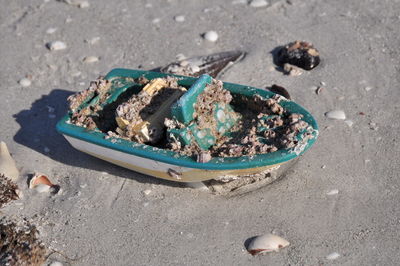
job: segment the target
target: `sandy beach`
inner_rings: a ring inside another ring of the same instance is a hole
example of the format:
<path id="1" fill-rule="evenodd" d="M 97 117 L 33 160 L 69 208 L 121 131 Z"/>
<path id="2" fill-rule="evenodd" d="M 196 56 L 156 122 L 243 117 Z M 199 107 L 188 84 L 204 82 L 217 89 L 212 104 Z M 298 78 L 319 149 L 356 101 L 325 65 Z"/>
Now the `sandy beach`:
<path id="1" fill-rule="evenodd" d="M 400 92 L 400 51 L 400 0 L 384 1 L 270 0 L 267 6 L 255 7 L 246 1 L 230 0 L 155 0 L 119 1 L 93 0 L 89 1 L 15 0 L 3 2 L 0 11 L 0 75 L 1 85 L 0 140 L 6 143 L 21 173 L 18 184 L 24 196 L 1 209 L 0 216 L 16 220 L 25 217 L 38 227 L 40 239 L 48 249 L 58 251 L 50 255 L 45 265 L 56 261 L 68 265 L 400 265 L 400 180 L 399 110 Z M 247 56 L 219 77 L 223 81 L 248 85 L 260 88 L 277 84 L 286 88 L 294 101 L 306 108 L 317 120 L 320 129 L 317 143 L 302 156 L 289 174 L 272 184 L 247 194 L 229 198 L 144 175 L 116 166 L 76 150 L 55 129 L 56 122 L 67 113 L 67 97 L 88 87 L 91 81 L 115 68 L 152 69 L 174 62 L 180 53 L 188 57 L 230 50 L 244 50 Z M 296 40 L 305 40 L 313 43 L 321 55 L 321 65 L 298 76 L 284 75 L 274 63 L 272 54 L 275 48 Z M 274 233 L 288 240 L 291 245 L 279 251 L 253 257 L 246 251 L 245 242 L 248 238 L 265 233 Z M 44 173 L 62 189 L 55 195 L 28 189 L 27 177 L 34 172 Z M 327 119 L 325 113 L 334 110 L 343 110 L 347 120 Z M 203 38 L 204 33 L 212 30 L 218 34 L 218 40 L 212 42 Z M 64 42 L 63 49 L 49 50 L 49 42 Z M 336 251 L 340 256 L 328 256 Z"/>

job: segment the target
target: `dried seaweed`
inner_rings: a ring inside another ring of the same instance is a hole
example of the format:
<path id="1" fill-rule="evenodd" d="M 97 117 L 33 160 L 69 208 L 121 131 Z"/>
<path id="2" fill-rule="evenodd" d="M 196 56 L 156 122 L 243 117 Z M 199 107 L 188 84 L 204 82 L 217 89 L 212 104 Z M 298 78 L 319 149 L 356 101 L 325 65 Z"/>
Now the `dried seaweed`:
<path id="1" fill-rule="evenodd" d="M 22 220 L 18 222 L 9 221 L 3 218 L 0 222 L 0 265 L 29 265 L 38 266 L 42 265 L 45 261 L 46 250 L 42 243 L 38 240 L 36 236 L 38 232 L 37 228 L 26 220 Z"/>
<path id="2" fill-rule="evenodd" d="M 19 198 L 17 192 L 18 188 L 17 184 L 12 181 L 7 177 L 2 174 L 0 174 L 0 208 L 1 208 L 10 201 L 15 200 Z"/>

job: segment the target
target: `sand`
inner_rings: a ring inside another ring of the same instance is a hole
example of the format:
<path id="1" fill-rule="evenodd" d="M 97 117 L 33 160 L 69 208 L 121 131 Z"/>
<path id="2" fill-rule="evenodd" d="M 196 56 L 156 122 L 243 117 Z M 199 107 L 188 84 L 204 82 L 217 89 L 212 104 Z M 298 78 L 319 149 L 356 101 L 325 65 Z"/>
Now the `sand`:
<path id="1" fill-rule="evenodd" d="M 238 1 L 180 1 L 176 0 L 120 1 L 95 0 L 86 9 L 52 0 L 14 0 L 3 4 L 0 10 L 1 105 L 0 122 L 1 140 L 6 142 L 22 173 L 19 185 L 25 197 L 9 204 L 1 210 L 1 215 L 18 219 L 26 217 L 39 228 L 40 238 L 47 246 L 75 260 L 74 265 L 315 265 L 334 263 L 338 265 L 397 265 L 400 260 L 399 246 L 400 188 L 399 104 L 400 96 L 399 60 L 400 22 L 398 1 L 314 0 L 270 1 L 270 6 L 255 8 Z M 248 54 L 244 60 L 231 68 L 220 78 L 225 81 L 259 87 L 278 84 L 286 88 L 293 99 L 312 113 L 319 123 L 320 135 L 315 145 L 303 155 L 290 174 L 270 185 L 246 195 L 228 198 L 214 195 L 200 189 L 185 188 L 176 183 L 162 181 L 115 166 L 75 150 L 55 130 L 55 123 L 66 113 L 68 96 L 87 87 L 92 80 L 116 67 L 151 69 L 173 62 L 178 54 L 193 56 L 235 49 L 245 50 Z M 271 53 L 275 48 L 298 39 L 312 42 L 321 54 L 321 65 L 299 76 L 288 76 L 275 69 Z M 253 257 L 245 250 L 244 243 L 250 237 L 272 232 L 286 238 L 291 244 L 279 252 Z M 46 173 L 53 183 L 61 185 L 61 191 L 54 196 L 29 190 L 26 183 L 27 174 L 36 171 Z M 332 110 L 343 110 L 351 123 L 326 118 L 324 114 Z M 205 41 L 200 34 L 211 30 L 217 31 L 219 38 L 213 43 Z M 66 49 L 50 51 L 45 44 L 54 41 L 66 42 Z M 69 264 L 67 259 L 55 252 L 49 259 Z M 87 56 L 100 57 L 99 61 L 91 63 L 81 62 Z M 23 77 L 31 80 L 30 86 L 24 87 L 18 83 Z M 177 23 L 173 18 L 178 15 L 185 15 L 185 23 Z M 341 255 L 332 261 L 325 257 L 335 252 Z M 319 86 L 324 88 L 318 96 L 315 91 Z M 336 188 L 339 194 L 326 195 Z"/>

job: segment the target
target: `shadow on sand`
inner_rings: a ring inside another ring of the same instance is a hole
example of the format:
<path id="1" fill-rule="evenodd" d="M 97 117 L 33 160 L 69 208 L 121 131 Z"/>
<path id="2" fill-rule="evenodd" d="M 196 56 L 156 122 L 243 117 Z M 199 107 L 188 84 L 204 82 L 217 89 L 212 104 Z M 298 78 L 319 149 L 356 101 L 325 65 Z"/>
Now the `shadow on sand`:
<path id="1" fill-rule="evenodd" d="M 185 187 L 182 184 L 170 181 L 159 179 L 138 173 L 112 164 L 88 155 L 73 148 L 62 135 L 56 131 L 56 123 L 66 114 L 68 109 L 66 99 L 74 92 L 58 89 L 54 89 L 47 95 L 42 95 L 41 98 L 34 101 L 30 109 L 21 111 L 13 116 L 19 124 L 20 128 L 14 138 L 16 142 L 45 155 L 56 161 L 60 162 L 67 165 L 95 170 L 100 172 L 104 171 L 114 175 L 135 180 L 141 183 L 160 184 L 176 187 Z"/>

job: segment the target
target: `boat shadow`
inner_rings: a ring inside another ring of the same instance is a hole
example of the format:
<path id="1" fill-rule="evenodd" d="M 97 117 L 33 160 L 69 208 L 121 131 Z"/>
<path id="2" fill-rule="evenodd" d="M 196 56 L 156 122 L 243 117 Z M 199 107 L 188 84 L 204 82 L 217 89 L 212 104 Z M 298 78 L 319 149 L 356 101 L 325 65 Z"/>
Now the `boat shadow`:
<path id="1" fill-rule="evenodd" d="M 56 124 L 68 111 L 67 97 L 75 92 L 59 89 L 54 89 L 47 95 L 43 95 L 38 99 L 33 102 L 30 109 L 22 110 L 13 116 L 21 127 L 14 137 L 14 141 L 48 157 L 54 160 L 70 166 L 85 168 L 100 172 L 104 172 L 124 178 L 131 179 L 141 183 L 160 184 L 175 187 L 186 187 L 184 184 L 156 178 L 132 171 L 88 155 L 73 148 L 62 135 L 56 131 Z"/>

